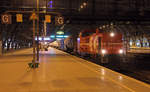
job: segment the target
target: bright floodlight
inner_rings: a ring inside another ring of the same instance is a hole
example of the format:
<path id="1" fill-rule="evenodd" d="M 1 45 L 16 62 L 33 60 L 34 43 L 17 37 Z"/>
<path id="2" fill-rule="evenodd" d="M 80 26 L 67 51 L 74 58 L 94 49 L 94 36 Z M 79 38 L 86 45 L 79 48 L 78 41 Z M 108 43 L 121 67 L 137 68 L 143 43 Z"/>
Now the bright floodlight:
<path id="1" fill-rule="evenodd" d="M 111 35 L 109 36 L 114 37 L 115 34 L 113 32 L 109 34 Z"/>

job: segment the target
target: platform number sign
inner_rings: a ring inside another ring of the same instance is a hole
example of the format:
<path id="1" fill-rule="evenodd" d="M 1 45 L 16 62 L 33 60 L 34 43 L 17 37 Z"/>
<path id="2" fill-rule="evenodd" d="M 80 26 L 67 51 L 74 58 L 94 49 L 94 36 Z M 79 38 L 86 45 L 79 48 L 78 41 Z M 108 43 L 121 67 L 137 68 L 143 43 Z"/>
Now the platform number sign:
<path id="1" fill-rule="evenodd" d="M 16 21 L 19 22 L 23 22 L 23 15 L 21 14 L 16 14 Z"/>
<path id="2" fill-rule="evenodd" d="M 51 23 L 51 15 L 45 15 L 45 22 L 47 23 Z"/>
<path id="3" fill-rule="evenodd" d="M 30 20 L 36 20 L 38 18 L 34 10 L 31 16 L 30 15 Z"/>
<path id="4" fill-rule="evenodd" d="M 60 16 L 56 16 L 58 17 L 55 17 L 55 23 L 58 25 L 63 25 L 64 23 L 64 17 Z"/>
<path id="5" fill-rule="evenodd" d="M 4 14 L 2 15 L 1 16 L 2 24 L 11 24 L 12 20 L 12 16 L 9 14 Z"/>

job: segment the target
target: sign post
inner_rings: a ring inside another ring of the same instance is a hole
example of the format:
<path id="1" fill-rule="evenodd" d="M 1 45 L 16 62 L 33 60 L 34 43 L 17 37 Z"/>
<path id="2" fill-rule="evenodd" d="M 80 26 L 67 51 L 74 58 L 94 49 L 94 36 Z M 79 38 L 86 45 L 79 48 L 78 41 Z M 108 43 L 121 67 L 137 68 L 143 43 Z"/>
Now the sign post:
<path id="1" fill-rule="evenodd" d="M 34 66 L 35 64 L 36 52 L 35 53 L 36 49 L 35 45 L 36 47 L 35 43 L 36 45 L 35 40 L 35 19 L 33 19 L 33 59 L 32 64 L 33 62 L 33 67 L 36 67 Z"/>
<path id="2" fill-rule="evenodd" d="M 33 68 L 37 68 L 38 67 L 38 63 L 36 63 L 36 48 L 35 35 L 35 21 L 37 18 L 35 11 L 36 10 L 34 10 L 30 18 L 30 20 L 33 20 L 33 58 L 32 63 L 29 63 L 29 67 Z"/>
<path id="3" fill-rule="evenodd" d="M 37 61 L 39 61 L 39 0 L 37 0 Z"/>
<path id="4" fill-rule="evenodd" d="M 35 38 L 35 22 L 36 18 L 35 9 L 32 14 L 31 18 L 33 21 L 33 58 L 32 65 L 33 63 L 33 68 L 35 68 L 35 64 L 36 56 L 36 47 L 35 43 L 36 45 Z"/>

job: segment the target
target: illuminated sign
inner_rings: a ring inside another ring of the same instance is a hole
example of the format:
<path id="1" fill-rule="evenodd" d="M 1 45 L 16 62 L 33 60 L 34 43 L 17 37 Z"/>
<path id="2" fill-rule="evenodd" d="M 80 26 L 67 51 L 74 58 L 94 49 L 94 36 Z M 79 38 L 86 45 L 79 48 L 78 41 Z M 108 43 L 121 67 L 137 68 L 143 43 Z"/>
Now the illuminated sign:
<path id="1" fill-rule="evenodd" d="M 54 38 L 55 38 L 55 35 L 52 35 L 49 37 Z"/>
<path id="2" fill-rule="evenodd" d="M 45 36 L 44 40 L 50 40 L 50 38 L 46 37 Z"/>
<path id="3" fill-rule="evenodd" d="M 62 31 L 58 31 L 59 32 L 55 33 L 61 35 L 65 33 Z"/>
<path id="4" fill-rule="evenodd" d="M 1 16 L 2 24 L 11 24 L 12 20 L 12 16 L 9 14 L 4 14 Z"/>
<path id="5" fill-rule="evenodd" d="M 56 16 L 55 19 L 55 24 L 59 25 L 63 25 L 64 23 L 64 17 L 60 16 Z"/>
<path id="6" fill-rule="evenodd" d="M 44 37 L 39 37 L 39 41 L 43 41 L 42 40 L 48 41 L 51 40 L 50 37 L 46 37 L 42 38 Z M 37 40 L 37 37 L 35 37 L 35 40 Z"/>
<path id="7" fill-rule="evenodd" d="M 37 16 L 34 10 L 31 16 L 30 15 L 30 20 L 34 20 L 37 19 Z"/>
<path id="8" fill-rule="evenodd" d="M 21 14 L 16 14 L 16 21 L 19 22 L 23 22 L 23 15 Z"/>
<path id="9" fill-rule="evenodd" d="M 66 38 L 70 36 L 64 35 L 64 38 Z"/>
<path id="10" fill-rule="evenodd" d="M 63 38 L 65 36 L 61 35 L 57 35 L 56 37 L 59 38 Z"/>
<path id="11" fill-rule="evenodd" d="M 45 15 L 45 22 L 47 23 L 51 23 L 51 16 L 49 15 Z"/>
<path id="12" fill-rule="evenodd" d="M 48 2 L 48 8 L 52 8 L 53 6 L 53 1 L 52 0 Z"/>
<path id="13" fill-rule="evenodd" d="M 42 37 L 39 37 L 40 42 L 42 39 Z M 37 37 L 35 37 L 35 40 L 37 40 Z"/>
<path id="14" fill-rule="evenodd" d="M 66 38 L 70 36 L 67 35 L 58 35 L 54 36 L 56 35 L 51 35 L 50 38 Z"/>

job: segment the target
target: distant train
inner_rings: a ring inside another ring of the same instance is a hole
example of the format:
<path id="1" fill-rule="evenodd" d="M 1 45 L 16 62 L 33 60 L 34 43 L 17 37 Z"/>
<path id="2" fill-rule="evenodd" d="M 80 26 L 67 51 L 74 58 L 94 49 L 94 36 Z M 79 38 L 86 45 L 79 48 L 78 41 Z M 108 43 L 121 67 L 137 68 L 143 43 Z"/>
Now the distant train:
<path id="1" fill-rule="evenodd" d="M 113 58 L 117 59 L 121 59 L 120 57 L 124 56 L 125 52 L 125 50 L 123 48 L 123 44 L 122 35 L 121 33 L 113 32 L 104 32 L 100 30 L 96 29 L 96 30 L 85 29 L 87 30 L 82 30 L 79 35 L 79 36 L 77 35 L 71 36 L 65 39 L 60 41 L 56 41 L 52 43 L 51 42 L 51 46 L 54 46 L 62 50 L 73 53 L 76 53 L 82 56 L 89 56 L 93 58 L 97 58 L 100 59 L 101 63 L 107 63 Z M 57 46 L 56 44 L 57 42 Z"/>

